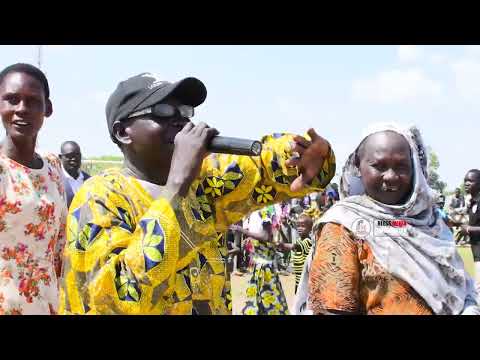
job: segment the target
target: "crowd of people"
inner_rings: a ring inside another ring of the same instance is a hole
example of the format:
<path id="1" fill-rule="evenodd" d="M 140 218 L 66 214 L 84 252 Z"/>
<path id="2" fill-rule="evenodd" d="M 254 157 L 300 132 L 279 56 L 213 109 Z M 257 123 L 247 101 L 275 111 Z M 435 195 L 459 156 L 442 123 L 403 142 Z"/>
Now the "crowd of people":
<path id="1" fill-rule="evenodd" d="M 36 141 L 45 119 L 53 113 L 48 80 L 40 69 L 28 64 L 13 64 L 0 72 L 0 114 L 6 135 L 0 146 L 0 314 L 198 314 L 227 315 L 233 313 L 230 276 L 234 271 L 249 276 L 243 315 L 333 314 L 480 314 L 478 292 L 457 250 L 452 229 L 465 241 L 468 235 L 479 277 L 480 212 L 477 207 L 480 190 L 480 170 L 469 170 L 465 177 L 465 190 L 471 197 L 465 200 L 455 194 L 450 205 L 452 211 L 445 213 L 436 193 L 429 187 L 425 146 L 418 130 L 391 125 L 372 128 L 346 161 L 339 185 L 331 184 L 337 166 L 332 145 L 311 128 L 304 136 L 279 132 L 262 137 L 262 154 L 252 157 L 208 152 L 208 144 L 220 132 L 204 123 L 193 124 L 194 109 L 206 100 L 207 89 L 199 79 L 189 77 L 174 83 L 160 80 L 146 72 L 120 82 L 106 103 L 106 123 L 110 138 L 123 154 L 125 165 L 91 176 L 81 170 L 81 148 L 74 140 L 62 143 L 59 155 L 37 153 Z M 295 306 L 289 309 L 279 274 L 290 271 L 295 275 Z"/>
<path id="2" fill-rule="evenodd" d="M 227 236 L 227 240 L 232 251 L 227 261 L 232 265 L 235 261 L 237 268 L 236 274 L 242 276 L 246 273 L 250 273 L 251 277 L 246 293 L 247 303 L 241 313 L 249 315 L 264 314 L 288 314 L 288 307 L 278 274 L 289 275 L 290 271 L 295 274 L 295 292 L 299 282 L 304 264 L 312 246 L 312 241 L 310 237 L 314 219 L 318 218 L 322 212 L 328 208 L 330 201 L 326 201 L 325 197 L 335 198 L 335 189 L 326 196 L 317 196 L 320 194 L 313 193 L 301 199 L 293 199 L 289 202 L 284 202 L 255 211 L 238 224 L 231 226 Z M 266 308 L 261 300 L 267 296 L 278 297 L 271 304 L 278 304 L 277 308 Z M 232 271 L 235 266 L 231 266 Z"/>

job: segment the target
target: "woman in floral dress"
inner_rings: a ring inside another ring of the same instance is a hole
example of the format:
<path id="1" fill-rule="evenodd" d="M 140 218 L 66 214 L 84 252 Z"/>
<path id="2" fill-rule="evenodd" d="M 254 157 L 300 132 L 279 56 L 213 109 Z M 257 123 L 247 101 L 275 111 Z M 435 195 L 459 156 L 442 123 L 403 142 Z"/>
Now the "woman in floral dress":
<path id="1" fill-rule="evenodd" d="M 0 74 L 0 115 L 7 135 L 0 146 L 0 314 L 55 314 L 58 306 L 58 280 L 61 270 L 61 253 L 64 243 L 65 216 L 67 212 L 59 159 L 52 155 L 41 156 L 35 152 L 36 140 L 45 118 L 52 114 L 52 105 L 49 99 L 49 86 L 44 74 L 34 66 L 26 64 L 15 64 L 4 69 Z"/>
<path id="2" fill-rule="evenodd" d="M 253 259 L 254 265 L 252 276 L 246 291 L 247 299 L 246 304 L 242 311 L 243 315 L 288 315 L 288 305 L 282 287 L 280 280 L 274 265 L 274 259 L 276 251 L 276 247 L 273 241 L 272 226 L 271 219 L 259 212 L 251 215 L 252 216 L 259 214 L 262 218 L 262 224 L 263 230 L 259 233 L 244 229 L 235 225 L 231 227 L 232 230 L 241 232 L 247 236 L 253 238 L 255 250 Z"/>

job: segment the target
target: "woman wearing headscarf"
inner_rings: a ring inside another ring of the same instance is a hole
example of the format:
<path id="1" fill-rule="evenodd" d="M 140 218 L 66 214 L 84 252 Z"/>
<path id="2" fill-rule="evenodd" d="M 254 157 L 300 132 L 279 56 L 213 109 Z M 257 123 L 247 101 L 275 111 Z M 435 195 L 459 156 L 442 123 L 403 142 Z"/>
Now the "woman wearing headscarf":
<path id="1" fill-rule="evenodd" d="M 434 210 L 435 196 L 427 183 L 427 159 L 424 145 L 419 132 L 416 128 L 404 129 L 395 125 L 380 125 L 371 129 L 348 160 L 343 171 L 340 190 L 343 200 L 334 205 L 315 225 L 316 244 L 302 276 L 302 287 L 295 305 L 295 313 L 332 314 L 456 314 L 479 314 L 478 296 L 474 289 L 473 281 L 465 270 L 463 262 L 456 249 L 452 234 L 444 222 Z"/>

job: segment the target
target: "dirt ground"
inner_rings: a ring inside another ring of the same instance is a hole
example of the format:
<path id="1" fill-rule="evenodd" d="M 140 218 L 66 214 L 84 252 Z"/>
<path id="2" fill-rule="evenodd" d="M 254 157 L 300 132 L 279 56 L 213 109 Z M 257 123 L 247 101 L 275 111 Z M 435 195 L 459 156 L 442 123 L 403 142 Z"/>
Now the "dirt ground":
<path id="1" fill-rule="evenodd" d="M 241 315 L 241 311 L 245 304 L 246 298 L 246 290 L 248 282 L 251 276 L 249 273 L 242 276 L 232 275 L 231 279 L 232 285 L 232 289 L 233 307 L 232 309 L 233 315 Z M 295 278 L 293 274 L 287 276 L 281 275 L 280 276 L 281 283 L 286 296 L 288 305 L 290 310 L 292 308 L 294 299 L 295 283 Z"/>

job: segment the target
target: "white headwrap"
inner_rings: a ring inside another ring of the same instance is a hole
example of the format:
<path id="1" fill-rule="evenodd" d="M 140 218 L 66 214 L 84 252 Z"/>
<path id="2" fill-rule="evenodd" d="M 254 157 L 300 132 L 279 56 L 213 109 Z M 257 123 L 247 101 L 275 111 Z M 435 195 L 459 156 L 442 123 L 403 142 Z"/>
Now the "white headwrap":
<path id="1" fill-rule="evenodd" d="M 391 124 L 374 126 L 366 134 L 365 138 L 371 134 L 390 130 L 402 135 L 410 145 L 413 164 L 413 191 L 408 201 L 402 205 L 387 205 L 379 202 L 365 194 L 359 171 L 355 164 L 355 152 L 351 154 L 344 168 L 340 184 L 340 193 L 342 200 L 329 209 L 316 224 L 317 229 L 328 222 L 340 224 L 368 243 L 376 260 L 386 271 L 409 284 L 426 302 L 436 314 L 445 314 L 480 313 L 478 306 L 478 298 L 472 278 L 466 273 L 463 262 L 456 249 L 452 233 L 440 217 L 434 211 L 435 193 L 427 184 L 427 158 L 425 148 L 419 131 L 415 128 L 403 128 Z M 300 307 L 305 307 L 308 295 L 308 273 L 313 255 L 312 251 L 303 274 L 302 283 L 298 293 L 294 312 L 300 313 Z M 405 220 L 406 226 L 401 228 L 377 225 L 379 220 Z M 363 231 L 359 235 L 357 225 L 363 218 Z"/>

